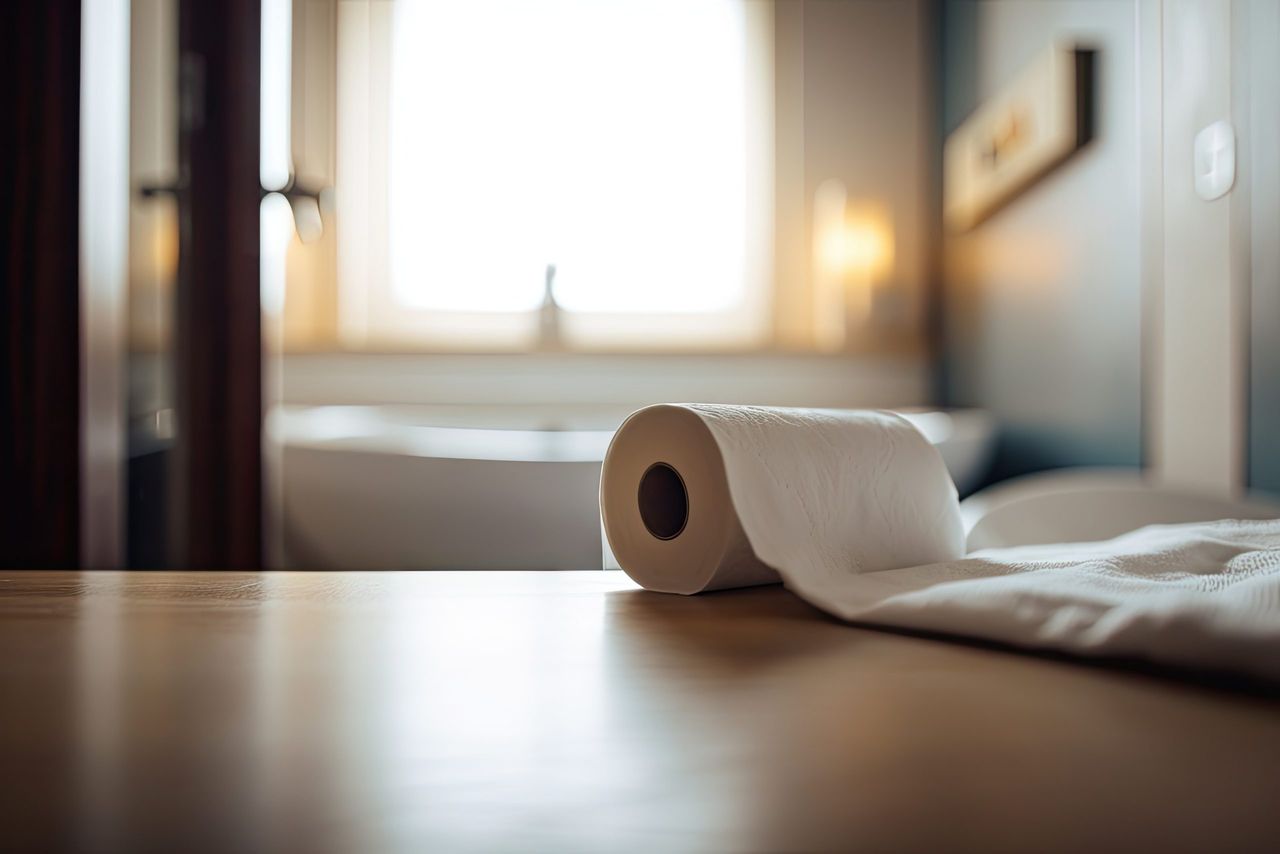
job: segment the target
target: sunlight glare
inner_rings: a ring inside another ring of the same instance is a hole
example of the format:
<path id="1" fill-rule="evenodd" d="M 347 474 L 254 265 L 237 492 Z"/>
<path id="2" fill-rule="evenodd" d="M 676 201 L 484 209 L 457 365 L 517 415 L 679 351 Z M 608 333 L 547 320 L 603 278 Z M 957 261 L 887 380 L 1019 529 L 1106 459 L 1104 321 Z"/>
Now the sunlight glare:
<path id="1" fill-rule="evenodd" d="M 479 3 L 427 0 L 395 6 L 390 139 L 390 257 L 393 294 L 406 307 L 450 311 L 518 311 L 534 309 L 542 301 L 546 266 L 556 265 L 556 299 L 566 310 L 589 312 L 705 312 L 725 310 L 743 299 L 746 216 L 746 28 L 742 0 L 552 0 Z"/>

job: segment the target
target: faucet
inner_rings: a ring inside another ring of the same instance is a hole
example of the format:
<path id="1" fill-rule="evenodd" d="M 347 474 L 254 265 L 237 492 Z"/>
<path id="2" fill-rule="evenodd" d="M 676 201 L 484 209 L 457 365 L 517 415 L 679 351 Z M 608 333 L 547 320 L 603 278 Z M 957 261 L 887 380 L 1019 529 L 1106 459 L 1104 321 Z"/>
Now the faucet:
<path id="1" fill-rule="evenodd" d="M 542 350 L 556 350 L 561 349 L 561 309 L 554 295 L 554 281 L 557 267 L 553 264 L 548 264 L 545 271 L 544 297 L 539 314 L 539 334 L 538 347 Z"/>

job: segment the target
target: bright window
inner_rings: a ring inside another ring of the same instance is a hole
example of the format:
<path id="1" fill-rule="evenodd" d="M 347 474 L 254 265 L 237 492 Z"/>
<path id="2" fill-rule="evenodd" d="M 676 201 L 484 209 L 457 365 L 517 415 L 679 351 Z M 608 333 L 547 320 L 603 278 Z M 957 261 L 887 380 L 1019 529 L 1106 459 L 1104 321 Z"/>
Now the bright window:
<path id="1" fill-rule="evenodd" d="M 340 8 L 338 189 L 340 277 L 344 322 L 367 340 L 388 337 L 424 344 L 527 345 L 534 341 L 550 267 L 570 343 L 637 342 L 750 345 L 765 335 L 772 256 L 772 76 L 768 5 L 747 0 L 403 0 L 390 4 L 346 3 Z"/>

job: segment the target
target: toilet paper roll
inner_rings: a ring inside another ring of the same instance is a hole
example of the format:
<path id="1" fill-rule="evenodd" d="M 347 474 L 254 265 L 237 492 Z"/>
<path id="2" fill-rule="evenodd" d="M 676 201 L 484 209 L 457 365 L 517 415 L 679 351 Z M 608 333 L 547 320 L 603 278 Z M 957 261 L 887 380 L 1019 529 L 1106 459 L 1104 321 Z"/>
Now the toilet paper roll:
<path id="1" fill-rule="evenodd" d="M 906 420 L 890 412 L 809 410 L 699 404 L 655 405 L 633 413 L 617 432 L 605 457 L 601 481 L 601 511 L 608 542 L 620 566 L 640 585 L 651 590 L 686 594 L 787 580 L 801 587 L 823 583 L 841 575 L 920 565 L 962 557 L 964 541 L 956 491 L 938 451 Z"/>

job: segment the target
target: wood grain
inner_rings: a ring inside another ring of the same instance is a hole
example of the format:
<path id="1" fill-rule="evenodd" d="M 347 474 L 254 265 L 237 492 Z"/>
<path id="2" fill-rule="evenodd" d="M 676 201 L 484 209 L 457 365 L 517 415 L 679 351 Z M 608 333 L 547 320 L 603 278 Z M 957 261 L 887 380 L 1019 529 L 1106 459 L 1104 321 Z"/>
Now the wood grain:
<path id="1" fill-rule="evenodd" d="M 7 849 L 395 851 L 808 850 L 1262 850 L 1280 834 L 1280 703 L 1159 677 L 854 628 L 830 621 L 777 586 L 683 598 L 639 591 L 619 573 L 14 573 L 0 573 L 0 747 L 5 765 L 2 817 Z"/>

